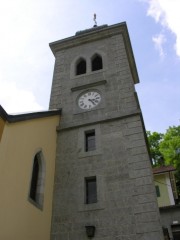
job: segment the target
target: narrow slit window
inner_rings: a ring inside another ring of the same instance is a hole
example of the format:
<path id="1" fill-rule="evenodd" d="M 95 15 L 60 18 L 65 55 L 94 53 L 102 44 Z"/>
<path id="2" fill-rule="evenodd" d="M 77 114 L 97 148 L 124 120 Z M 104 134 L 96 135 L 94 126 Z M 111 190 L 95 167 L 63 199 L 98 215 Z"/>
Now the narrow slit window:
<path id="1" fill-rule="evenodd" d="M 96 203 L 97 201 L 97 188 L 96 177 L 92 177 L 88 178 L 85 178 L 86 192 L 86 204 Z"/>
<path id="2" fill-rule="evenodd" d="M 76 75 L 79 75 L 87 73 L 86 72 L 86 61 L 84 59 L 80 59 L 77 63 L 76 68 Z"/>
<path id="3" fill-rule="evenodd" d="M 85 133 L 85 150 L 86 152 L 95 150 L 96 148 L 96 141 L 95 130 L 90 131 L 86 132 Z"/>
<path id="4" fill-rule="evenodd" d="M 92 71 L 96 71 L 102 69 L 103 67 L 102 57 L 101 56 L 96 54 L 92 59 Z"/>
<path id="5" fill-rule="evenodd" d="M 34 204 L 38 207 L 41 208 L 43 207 L 44 193 L 45 174 L 45 164 L 42 156 L 42 152 L 38 152 L 35 156 L 34 158 L 32 170 L 31 181 L 30 185 L 29 196 L 30 202 Z"/>
<path id="6" fill-rule="evenodd" d="M 32 176 L 31 183 L 30 194 L 30 198 L 34 201 L 36 202 L 37 198 L 37 189 L 38 185 L 39 169 L 39 165 L 37 155 L 36 155 L 34 159 L 33 167 Z"/>

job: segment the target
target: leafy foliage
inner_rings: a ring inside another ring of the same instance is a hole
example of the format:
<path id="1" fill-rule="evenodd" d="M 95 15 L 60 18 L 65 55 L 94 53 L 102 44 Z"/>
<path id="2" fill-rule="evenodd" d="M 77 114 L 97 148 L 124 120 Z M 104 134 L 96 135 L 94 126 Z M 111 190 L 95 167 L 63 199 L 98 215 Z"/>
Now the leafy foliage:
<path id="1" fill-rule="evenodd" d="M 155 166 L 158 166 L 162 164 L 162 159 L 163 157 L 160 151 L 159 147 L 161 142 L 163 138 L 163 134 L 157 132 L 153 132 L 147 131 L 148 142 L 149 144 L 151 157 L 153 162 Z"/>
<path id="2" fill-rule="evenodd" d="M 165 134 L 164 135 L 163 140 L 160 144 L 159 149 L 160 151 L 164 157 L 166 164 L 170 164 L 176 167 L 176 168 L 180 168 L 180 126 L 175 127 L 174 125 L 173 127 L 169 127 Z"/>
<path id="3" fill-rule="evenodd" d="M 180 126 L 174 126 L 168 128 L 165 134 L 154 132 L 147 131 L 147 135 L 149 144 L 151 157 L 155 166 L 166 165 L 172 165 L 177 168 L 176 169 L 176 182 L 179 198 L 180 200 Z"/>
<path id="4" fill-rule="evenodd" d="M 180 169 L 180 126 L 174 126 L 168 128 L 165 134 L 154 132 L 147 131 L 147 135 L 150 149 L 151 158 L 152 158 L 155 165 L 164 165 L 162 164 L 168 165 L 172 165 Z M 163 159 L 164 161 L 161 160 Z"/>

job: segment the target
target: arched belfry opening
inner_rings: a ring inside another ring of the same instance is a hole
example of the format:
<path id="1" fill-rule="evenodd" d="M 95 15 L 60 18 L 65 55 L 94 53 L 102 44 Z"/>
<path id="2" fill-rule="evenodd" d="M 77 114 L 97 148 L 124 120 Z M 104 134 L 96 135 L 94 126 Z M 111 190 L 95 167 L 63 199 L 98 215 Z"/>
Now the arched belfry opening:
<path id="1" fill-rule="evenodd" d="M 80 58 L 76 63 L 76 75 L 79 75 L 87 73 L 86 72 L 86 60 L 82 58 Z"/>
<path id="2" fill-rule="evenodd" d="M 91 64 L 92 68 L 92 71 L 96 71 L 102 69 L 103 67 L 103 63 L 102 58 L 99 54 L 95 54 L 92 58 L 92 66 Z"/>

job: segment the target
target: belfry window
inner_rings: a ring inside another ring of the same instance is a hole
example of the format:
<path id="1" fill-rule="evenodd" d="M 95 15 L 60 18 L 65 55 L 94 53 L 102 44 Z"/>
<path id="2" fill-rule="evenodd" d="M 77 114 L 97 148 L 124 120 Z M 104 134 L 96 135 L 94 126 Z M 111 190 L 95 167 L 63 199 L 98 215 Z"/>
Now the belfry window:
<path id="1" fill-rule="evenodd" d="M 44 193 L 44 187 L 45 173 L 45 169 L 44 162 L 42 158 L 42 153 L 40 152 L 38 152 L 35 156 L 34 158 L 32 172 L 30 188 L 29 194 L 29 198 L 32 203 L 34 203 L 37 207 L 41 208 L 43 207 Z"/>
<path id="2" fill-rule="evenodd" d="M 96 71 L 102 69 L 103 67 L 102 57 L 100 55 L 96 54 L 92 57 L 92 71 Z"/>
<path id="3" fill-rule="evenodd" d="M 84 59 L 80 58 L 77 63 L 76 68 L 76 75 L 79 75 L 87 73 L 86 72 L 86 61 Z"/>

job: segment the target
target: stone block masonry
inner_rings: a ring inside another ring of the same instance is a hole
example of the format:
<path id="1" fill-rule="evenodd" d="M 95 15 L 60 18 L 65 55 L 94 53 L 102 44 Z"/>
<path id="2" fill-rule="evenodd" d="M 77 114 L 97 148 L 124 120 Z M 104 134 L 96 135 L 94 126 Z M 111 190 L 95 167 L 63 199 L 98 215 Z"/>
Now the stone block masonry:
<path id="1" fill-rule="evenodd" d="M 129 37 L 126 24 L 122 23 L 113 26 L 90 29 L 70 38 L 50 44 L 52 50 L 56 58 L 50 104 L 50 108 L 62 108 L 62 115 L 60 124 L 57 130 L 57 142 L 56 169 L 54 190 L 51 240 L 84 240 L 88 239 L 84 226 L 92 226 L 96 228 L 94 240 L 163 240 L 162 232 L 152 175 L 151 166 L 144 135 L 144 129 L 140 110 L 135 91 L 134 84 L 139 82 L 138 76 Z M 101 95 L 101 103 L 96 107 L 87 111 L 80 109 L 77 103 L 83 92 L 95 90 Z M 93 186 L 91 190 L 95 192 L 97 201 L 87 204 L 87 179 L 93 179 Z M 94 131 L 95 147 L 92 151 L 85 150 L 86 138 L 86 133 Z M 103 68 L 93 72 L 91 66 L 93 56 L 97 54 L 102 58 Z M 86 70 L 84 74 L 76 75 L 77 61 L 82 58 L 86 63 Z"/>

